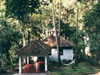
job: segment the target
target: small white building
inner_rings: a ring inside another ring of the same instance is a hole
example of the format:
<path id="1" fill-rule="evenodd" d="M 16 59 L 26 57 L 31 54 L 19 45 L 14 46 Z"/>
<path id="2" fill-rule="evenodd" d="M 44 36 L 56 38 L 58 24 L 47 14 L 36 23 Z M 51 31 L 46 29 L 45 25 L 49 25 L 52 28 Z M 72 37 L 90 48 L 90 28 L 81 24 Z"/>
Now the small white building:
<path id="1" fill-rule="evenodd" d="M 72 43 L 64 38 L 62 37 L 60 37 L 60 57 L 61 61 L 63 64 L 67 64 L 67 63 L 72 61 L 74 56 L 73 51 L 73 45 L 74 47 L 73 43 Z M 45 43 L 49 45 L 51 48 L 52 46 L 51 53 L 49 56 L 49 61 L 52 62 L 58 62 L 58 56 L 56 44 L 56 40 L 55 36 L 52 35 L 43 40 L 44 42 Z"/>

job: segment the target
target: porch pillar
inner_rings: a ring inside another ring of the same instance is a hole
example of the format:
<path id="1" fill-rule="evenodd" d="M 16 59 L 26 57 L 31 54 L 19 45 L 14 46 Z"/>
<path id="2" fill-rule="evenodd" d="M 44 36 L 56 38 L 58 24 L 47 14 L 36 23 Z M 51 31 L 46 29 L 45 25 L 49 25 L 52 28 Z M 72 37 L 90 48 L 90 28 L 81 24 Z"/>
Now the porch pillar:
<path id="1" fill-rule="evenodd" d="M 29 64 L 29 57 L 27 57 L 27 64 Z"/>
<path id="2" fill-rule="evenodd" d="M 19 57 L 19 73 L 21 73 L 21 57 Z"/>
<path id="3" fill-rule="evenodd" d="M 48 68 L 47 63 L 48 65 L 47 61 L 47 57 L 45 57 L 45 70 L 47 73 L 48 70 Z"/>

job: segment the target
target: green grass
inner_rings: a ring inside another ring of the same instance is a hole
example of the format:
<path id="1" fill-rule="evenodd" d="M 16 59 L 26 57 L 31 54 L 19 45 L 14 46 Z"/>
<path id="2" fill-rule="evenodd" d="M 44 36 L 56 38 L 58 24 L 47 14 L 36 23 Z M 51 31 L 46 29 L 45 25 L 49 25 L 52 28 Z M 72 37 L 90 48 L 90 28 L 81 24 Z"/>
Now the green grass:
<path id="1" fill-rule="evenodd" d="M 54 67 L 49 71 L 49 75 L 80 75 L 84 74 L 85 75 L 95 73 L 99 71 L 100 73 L 100 68 L 92 66 L 86 63 L 80 63 L 77 67 L 73 68 L 72 65 L 68 66 L 63 66 L 59 68 L 58 67 Z"/>

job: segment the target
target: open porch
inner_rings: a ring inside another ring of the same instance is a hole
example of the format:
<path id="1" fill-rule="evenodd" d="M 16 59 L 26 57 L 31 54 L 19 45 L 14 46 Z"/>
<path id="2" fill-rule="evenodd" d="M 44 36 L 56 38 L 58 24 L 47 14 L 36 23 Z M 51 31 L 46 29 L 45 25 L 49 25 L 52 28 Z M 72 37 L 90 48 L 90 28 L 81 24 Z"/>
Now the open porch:
<path id="1" fill-rule="evenodd" d="M 51 48 L 47 45 L 43 43 L 43 42 L 39 40 L 34 40 L 36 41 L 33 41 L 28 44 L 24 47 L 22 48 L 18 51 L 17 52 L 17 53 L 19 57 L 19 74 L 15 74 L 13 75 L 18 75 L 22 74 L 27 75 L 33 75 L 31 74 L 38 75 L 47 75 L 48 69 L 48 58 L 49 52 Z M 26 59 L 27 62 L 23 67 L 22 63 L 23 65 L 22 60 L 22 59 L 24 56 L 27 60 Z M 31 61 L 30 63 L 30 58 L 29 60 L 30 56 L 32 58 Z M 41 58 L 43 59 L 38 59 Z"/>

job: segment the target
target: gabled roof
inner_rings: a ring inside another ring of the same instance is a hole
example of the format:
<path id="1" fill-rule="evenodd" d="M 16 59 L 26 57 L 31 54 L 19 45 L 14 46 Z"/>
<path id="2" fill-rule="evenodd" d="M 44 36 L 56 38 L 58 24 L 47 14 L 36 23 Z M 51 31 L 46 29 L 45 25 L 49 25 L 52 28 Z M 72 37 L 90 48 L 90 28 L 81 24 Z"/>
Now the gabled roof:
<path id="1" fill-rule="evenodd" d="M 16 54 L 18 54 L 20 56 L 47 56 L 49 53 L 51 49 L 52 48 L 41 41 L 39 40 L 35 40 L 29 43 L 24 47 L 17 51 Z"/>
<path id="2" fill-rule="evenodd" d="M 45 43 L 51 47 L 56 47 L 56 37 L 52 35 L 49 36 L 43 40 L 44 42 Z M 60 37 L 60 47 L 73 47 L 74 46 L 72 42 L 69 41 L 62 37 Z"/>

